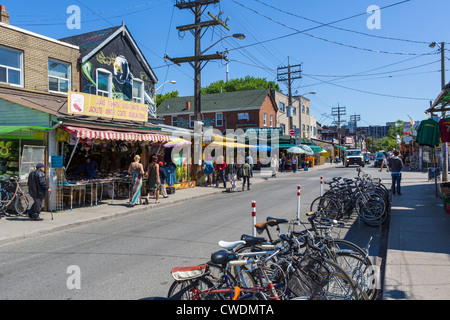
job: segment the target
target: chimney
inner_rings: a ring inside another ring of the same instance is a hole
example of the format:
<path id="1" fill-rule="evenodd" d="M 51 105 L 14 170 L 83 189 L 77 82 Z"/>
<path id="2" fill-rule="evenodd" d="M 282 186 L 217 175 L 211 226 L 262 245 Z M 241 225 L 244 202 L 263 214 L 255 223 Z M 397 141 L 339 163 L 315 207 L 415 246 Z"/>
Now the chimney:
<path id="1" fill-rule="evenodd" d="M 186 110 L 190 110 L 190 102 L 186 102 Z"/>
<path id="2" fill-rule="evenodd" d="M 10 17 L 9 12 L 7 12 L 4 5 L 0 5 L 0 22 L 7 24 L 9 24 L 9 21 Z"/>

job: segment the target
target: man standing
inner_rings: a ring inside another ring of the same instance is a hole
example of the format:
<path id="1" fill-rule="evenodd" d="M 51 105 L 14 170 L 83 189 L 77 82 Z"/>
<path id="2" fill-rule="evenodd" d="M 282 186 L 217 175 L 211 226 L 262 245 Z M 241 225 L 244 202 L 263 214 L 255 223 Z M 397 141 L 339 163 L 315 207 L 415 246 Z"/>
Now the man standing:
<path id="1" fill-rule="evenodd" d="M 250 183 L 251 171 L 251 167 L 248 162 L 249 162 L 247 158 L 245 161 L 245 165 L 244 163 L 242 172 L 243 178 L 242 192 L 244 189 L 246 181 L 247 181 L 247 190 L 250 190 Z"/>
<path id="2" fill-rule="evenodd" d="M 42 221 L 43 219 L 39 217 L 41 210 L 42 206 L 42 202 L 45 198 L 46 192 L 51 192 L 51 190 L 48 186 L 46 179 L 45 172 L 45 166 L 41 163 L 36 164 L 36 170 L 30 173 L 28 179 L 28 187 L 30 196 L 34 199 L 34 203 L 28 214 L 30 218 L 34 221 Z"/>
<path id="3" fill-rule="evenodd" d="M 212 162 L 211 157 L 208 157 L 207 161 L 203 164 L 204 168 L 204 177 L 205 187 L 207 187 L 209 181 L 210 186 L 212 182 L 212 173 L 215 172 L 213 163 Z"/>
<path id="4" fill-rule="evenodd" d="M 398 150 L 394 150 L 393 155 L 388 161 L 388 167 L 391 172 L 392 181 L 392 185 L 391 189 L 394 196 L 396 193 L 401 196 L 401 189 L 400 185 L 401 177 L 401 172 L 403 167 L 403 163 L 401 159 L 399 158 L 399 154 Z"/>

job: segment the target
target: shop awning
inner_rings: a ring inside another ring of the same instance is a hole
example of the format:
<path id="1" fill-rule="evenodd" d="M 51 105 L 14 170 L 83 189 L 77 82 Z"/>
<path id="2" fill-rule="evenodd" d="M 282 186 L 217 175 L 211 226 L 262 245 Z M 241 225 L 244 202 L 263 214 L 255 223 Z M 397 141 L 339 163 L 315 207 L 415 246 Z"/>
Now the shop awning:
<path id="1" fill-rule="evenodd" d="M 50 130 L 51 128 L 39 126 L 0 126 L 0 134 L 10 133 L 22 130 L 43 131 Z"/>
<path id="2" fill-rule="evenodd" d="M 223 146 L 229 148 L 250 148 L 255 146 L 240 143 L 232 141 L 220 141 L 216 140 L 218 141 L 214 141 L 207 146 L 214 146 L 212 147 L 219 146 Z"/>
<path id="3" fill-rule="evenodd" d="M 335 145 L 335 147 L 336 147 L 343 150 L 343 151 L 347 151 L 347 149 L 338 145 Z"/>
<path id="4" fill-rule="evenodd" d="M 304 144 L 307 146 L 315 153 L 319 153 L 323 151 L 323 149 L 319 146 L 312 144 Z"/>
<path id="5" fill-rule="evenodd" d="M 85 128 L 68 126 L 63 128 L 70 132 L 75 134 L 77 138 L 84 139 L 114 140 L 133 141 L 146 141 L 167 142 L 171 140 L 171 136 L 167 135 L 151 134 L 140 133 L 130 132 L 126 132 L 107 130 L 96 130 Z"/>

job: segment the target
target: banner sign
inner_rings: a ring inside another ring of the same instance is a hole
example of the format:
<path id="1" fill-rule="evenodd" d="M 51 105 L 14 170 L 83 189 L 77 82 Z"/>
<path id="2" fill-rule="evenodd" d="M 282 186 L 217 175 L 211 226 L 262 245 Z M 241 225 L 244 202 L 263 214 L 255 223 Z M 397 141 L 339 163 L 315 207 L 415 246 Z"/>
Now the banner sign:
<path id="1" fill-rule="evenodd" d="M 89 116 L 102 118 L 106 118 L 144 122 L 148 122 L 148 105 L 122 100 L 113 99 L 101 96 L 70 91 L 68 95 L 68 114 Z"/>

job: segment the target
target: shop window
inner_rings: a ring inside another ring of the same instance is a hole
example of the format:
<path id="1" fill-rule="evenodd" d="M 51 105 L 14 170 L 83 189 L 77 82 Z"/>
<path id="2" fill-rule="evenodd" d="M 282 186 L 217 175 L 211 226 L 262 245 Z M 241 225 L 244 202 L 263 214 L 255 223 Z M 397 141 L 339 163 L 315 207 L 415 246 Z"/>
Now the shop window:
<path id="1" fill-rule="evenodd" d="M 223 114 L 221 113 L 216 113 L 216 126 L 223 126 Z"/>
<path id="2" fill-rule="evenodd" d="M 97 95 L 111 98 L 112 96 L 112 75 L 109 71 L 102 69 L 97 69 Z"/>
<path id="3" fill-rule="evenodd" d="M 68 93 L 71 89 L 71 66 L 70 64 L 51 59 L 48 59 L 48 73 L 49 91 L 59 93 Z"/>
<path id="4" fill-rule="evenodd" d="M 16 86 L 23 86 L 23 53 L 19 51 L 10 49 L 0 46 L 0 83 L 7 83 Z"/>
<path id="5" fill-rule="evenodd" d="M 133 79 L 133 93 L 132 91 L 133 97 L 133 101 L 139 103 L 143 103 L 143 102 L 144 82 L 138 79 Z"/>

